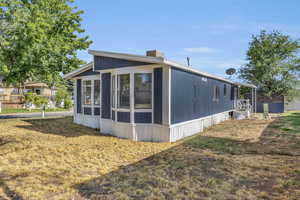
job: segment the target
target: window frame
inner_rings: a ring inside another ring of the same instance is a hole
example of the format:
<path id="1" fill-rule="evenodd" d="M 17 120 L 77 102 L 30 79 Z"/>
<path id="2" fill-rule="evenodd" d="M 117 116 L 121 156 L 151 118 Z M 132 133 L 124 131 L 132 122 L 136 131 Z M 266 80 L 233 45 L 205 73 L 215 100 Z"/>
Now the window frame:
<path id="1" fill-rule="evenodd" d="M 122 74 L 118 74 L 116 77 L 117 81 L 116 90 L 117 95 L 117 99 L 114 99 L 118 102 L 116 102 L 117 106 L 117 110 L 118 109 L 130 110 L 131 104 L 130 100 L 131 96 L 131 91 L 130 93 L 131 87 L 131 77 L 130 73 L 126 73 Z M 128 99 L 129 97 L 128 101 L 129 99 L 129 106 L 127 107 L 121 107 L 121 101 L 120 94 L 121 96 L 120 89 L 121 89 L 120 85 L 120 81 L 119 77 L 124 76 L 124 75 L 128 75 L 129 79 L 129 94 Z"/>
<path id="2" fill-rule="evenodd" d="M 137 72 L 139 73 L 134 73 L 134 86 L 133 90 L 134 88 L 134 110 L 143 110 L 141 109 L 148 110 L 152 110 L 153 106 L 153 79 L 152 81 L 153 77 L 153 73 L 149 72 Z M 136 87 L 135 83 L 136 79 L 135 80 L 137 74 L 145 74 L 150 75 L 150 94 L 151 92 L 150 101 L 150 107 L 146 108 L 140 108 L 136 107 L 137 104 L 135 103 L 136 101 Z"/>
<path id="3" fill-rule="evenodd" d="M 153 112 L 154 108 L 153 104 L 154 102 L 154 72 L 153 68 L 149 69 L 146 69 L 136 68 L 134 69 L 117 69 L 112 71 L 111 74 L 111 80 L 113 79 L 112 77 L 115 76 L 115 94 L 110 94 L 115 96 L 115 108 L 112 104 L 111 107 L 111 115 L 112 117 L 112 112 L 115 112 L 115 117 L 112 121 L 120 123 L 126 123 L 124 122 L 118 122 L 117 116 L 117 112 L 130 112 L 130 123 L 136 123 L 134 120 L 134 113 L 144 112 L 149 113 L 151 113 L 152 117 L 151 122 L 153 125 L 154 119 Z M 151 109 L 143 109 L 135 108 L 135 103 L 134 92 L 135 94 L 134 87 L 134 75 L 137 73 L 151 73 Z M 129 78 L 130 80 L 130 89 L 129 87 L 130 93 L 130 101 L 129 108 L 118 108 L 117 102 L 118 94 L 117 96 L 118 93 L 117 88 L 118 90 L 117 76 L 123 74 L 130 74 Z M 111 89 L 111 93 L 113 91 L 112 87 Z M 143 123 L 139 123 L 137 124 L 141 124 Z"/>
<path id="4" fill-rule="evenodd" d="M 83 105 L 86 106 L 91 106 L 93 102 L 93 93 L 92 95 L 93 91 L 92 91 L 93 89 L 92 84 L 92 80 L 84 79 L 86 80 L 82 80 L 82 89 Z M 87 89 L 86 91 L 87 86 L 86 82 L 87 82 L 90 81 L 90 85 L 89 86 L 91 90 L 90 93 L 90 102 L 91 100 L 90 104 L 87 104 L 86 101 L 86 93 Z"/>
<path id="5" fill-rule="evenodd" d="M 218 103 L 220 99 L 220 87 L 218 85 L 214 85 L 213 88 L 213 102 L 217 102 Z"/>
<path id="6" fill-rule="evenodd" d="M 82 80 L 81 94 L 82 96 L 81 108 L 82 106 L 82 115 L 93 116 L 97 117 L 101 117 L 101 99 L 102 91 L 101 84 L 102 86 L 101 74 L 98 75 L 86 76 L 79 77 L 77 78 Z M 84 89 L 85 85 L 84 81 L 91 81 L 91 104 L 85 104 Z M 95 81 L 100 81 L 100 90 L 99 95 L 100 99 L 99 104 L 94 104 L 94 93 L 95 89 L 94 87 Z M 91 108 L 91 115 L 84 114 L 84 107 L 87 107 Z M 94 112 L 95 108 L 100 108 L 100 115 L 93 115 L 95 114 Z"/>
<path id="7" fill-rule="evenodd" d="M 227 93 L 228 87 L 227 89 L 227 84 L 224 84 L 223 89 L 223 96 L 226 97 L 227 97 Z"/>

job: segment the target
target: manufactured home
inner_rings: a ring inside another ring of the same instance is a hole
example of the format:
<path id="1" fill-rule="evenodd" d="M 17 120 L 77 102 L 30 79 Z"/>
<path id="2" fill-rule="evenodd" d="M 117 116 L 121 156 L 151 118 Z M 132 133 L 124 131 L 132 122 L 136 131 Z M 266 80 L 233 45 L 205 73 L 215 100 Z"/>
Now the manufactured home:
<path id="1" fill-rule="evenodd" d="M 237 93 L 239 84 L 223 78 L 193 69 L 192 68 L 166 59 L 163 53 L 155 50 L 151 51 L 147 51 L 145 56 L 101 51 L 90 50 L 89 52 L 93 57 L 94 61 L 64 76 L 65 79 L 75 79 L 74 96 L 75 103 L 74 110 L 74 123 L 90 127 L 99 129 L 101 133 L 108 134 L 119 137 L 140 141 L 173 142 L 180 139 L 200 132 L 208 127 L 228 119 L 237 106 Z"/>

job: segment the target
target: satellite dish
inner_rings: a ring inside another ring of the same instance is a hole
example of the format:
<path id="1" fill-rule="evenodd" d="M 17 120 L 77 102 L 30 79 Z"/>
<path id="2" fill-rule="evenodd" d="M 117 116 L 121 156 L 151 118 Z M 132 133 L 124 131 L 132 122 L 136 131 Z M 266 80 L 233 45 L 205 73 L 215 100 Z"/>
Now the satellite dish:
<path id="1" fill-rule="evenodd" d="M 226 70 L 226 74 L 231 76 L 232 75 L 236 73 L 236 69 L 234 68 L 230 68 Z"/>

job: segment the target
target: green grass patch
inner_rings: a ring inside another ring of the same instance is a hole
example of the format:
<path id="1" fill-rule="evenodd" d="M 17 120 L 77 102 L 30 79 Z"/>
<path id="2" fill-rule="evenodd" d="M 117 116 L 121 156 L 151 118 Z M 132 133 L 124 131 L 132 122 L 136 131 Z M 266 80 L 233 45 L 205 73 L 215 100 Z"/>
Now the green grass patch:
<path id="1" fill-rule="evenodd" d="M 19 113 L 26 113 L 37 112 L 41 112 L 41 109 L 34 109 L 30 110 L 21 108 L 8 108 L 6 109 L 2 109 L 2 112 L 0 114 L 4 114 Z M 52 108 L 50 109 L 46 109 L 46 112 L 53 112 L 64 111 L 68 111 L 71 109 L 57 108 Z"/>
<path id="2" fill-rule="evenodd" d="M 205 149 L 209 149 L 215 151 L 226 153 L 232 153 L 236 152 L 239 148 L 240 146 L 240 142 L 235 140 L 224 138 L 211 137 L 203 136 L 197 136 L 199 137 L 194 137 L 189 140 L 186 141 L 185 144 L 189 145 L 195 148 Z"/>

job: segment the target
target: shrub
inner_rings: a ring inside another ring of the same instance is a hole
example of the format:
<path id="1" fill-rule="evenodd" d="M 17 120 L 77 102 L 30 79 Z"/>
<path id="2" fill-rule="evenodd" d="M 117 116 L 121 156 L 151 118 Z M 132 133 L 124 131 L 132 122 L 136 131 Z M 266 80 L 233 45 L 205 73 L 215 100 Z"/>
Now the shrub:
<path id="1" fill-rule="evenodd" d="M 64 99 L 64 108 L 66 109 L 70 109 L 72 106 L 72 101 L 70 97 L 68 95 L 68 98 Z"/>
<path id="2" fill-rule="evenodd" d="M 28 92 L 30 93 L 28 93 L 24 95 L 25 103 L 27 104 L 32 103 L 33 105 L 36 94 L 34 93 Z"/>
<path id="3" fill-rule="evenodd" d="M 37 107 L 41 107 L 46 106 L 48 105 L 49 99 L 47 97 L 41 96 L 37 96 L 37 94 L 34 98 L 34 103 Z"/>
<path id="4" fill-rule="evenodd" d="M 56 93 L 55 98 L 55 102 L 57 107 L 61 107 L 62 103 L 65 105 L 63 107 L 66 109 L 70 109 L 72 106 L 72 101 L 69 93 L 66 87 L 61 87 L 61 89 L 60 87 Z"/>

